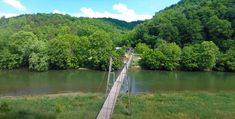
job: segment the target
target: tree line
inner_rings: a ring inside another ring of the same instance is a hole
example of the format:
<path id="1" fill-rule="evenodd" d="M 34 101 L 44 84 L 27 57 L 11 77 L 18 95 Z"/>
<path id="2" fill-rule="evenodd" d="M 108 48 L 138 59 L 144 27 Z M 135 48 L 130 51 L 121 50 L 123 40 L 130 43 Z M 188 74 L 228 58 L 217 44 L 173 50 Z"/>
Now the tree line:
<path id="1" fill-rule="evenodd" d="M 111 56 L 115 58 L 113 69 L 118 69 L 122 64 L 122 60 L 120 56 L 114 49 L 113 43 L 110 39 L 110 35 L 102 31 L 98 31 L 91 35 L 87 37 L 79 37 L 74 35 L 68 34 L 59 36 L 48 41 L 42 41 L 38 40 L 37 36 L 30 32 L 23 31 L 19 31 L 11 36 L 9 40 L 5 45 L 5 48 L 1 47 L 0 54 L 0 65 L 1 69 L 13 69 L 23 67 L 27 67 L 32 70 L 37 71 L 46 71 L 50 69 L 74 69 L 78 68 L 83 67 L 100 70 L 107 70 L 109 59 Z"/>
<path id="2" fill-rule="evenodd" d="M 220 71 L 235 71 L 235 49 L 230 49 L 225 53 L 220 52 L 218 47 L 211 41 L 204 41 L 201 43 L 188 45 L 181 48 L 175 43 L 169 43 L 164 40 L 160 39 L 158 39 L 156 48 L 152 49 L 147 45 L 143 43 L 141 43 L 137 44 L 136 48 L 136 52 L 142 55 L 141 57 L 140 64 L 142 68 L 153 70 L 168 70 L 170 71 L 175 70 L 196 71 L 209 71 L 213 70 Z"/>
<path id="3" fill-rule="evenodd" d="M 181 0 L 179 3 L 159 12 L 150 20 L 146 21 L 142 24 L 138 26 L 127 35 L 125 42 L 134 47 L 139 43 L 144 43 L 148 45 L 153 49 L 156 44 L 157 39 L 163 39 L 169 42 L 174 42 L 181 47 L 191 44 L 200 43 L 204 41 L 212 41 L 219 47 L 221 51 L 227 51 L 229 48 L 234 46 L 235 42 L 235 31 L 234 33 L 235 25 L 235 13 L 234 0 Z"/>
<path id="4" fill-rule="evenodd" d="M 203 70 L 235 71 L 235 61 L 235 13 L 234 0 L 181 0 L 180 2 L 156 13 L 152 19 L 143 22 L 139 21 L 130 23 L 113 19 L 105 19 L 76 18 L 68 15 L 52 14 L 41 14 L 23 15 L 11 18 L 6 18 L 2 17 L 0 20 L 0 69 L 12 69 L 24 67 L 37 71 L 46 71 L 50 69 L 64 69 L 84 67 L 101 70 L 107 70 L 109 57 L 113 56 L 115 60 L 114 69 L 118 69 L 121 65 L 121 57 L 124 52 L 115 50 L 115 46 L 130 47 L 136 48 L 138 53 L 142 54 L 140 65 L 144 68 L 155 70 L 175 70 L 179 69 L 192 71 Z"/>
<path id="5" fill-rule="evenodd" d="M 14 69 L 19 68 L 26 67 L 34 71 L 46 71 L 52 69 L 64 69 L 89 68 L 99 70 L 107 70 L 110 57 L 113 57 L 114 61 L 113 68 L 115 70 L 121 67 L 122 63 L 122 58 L 123 52 L 117 51 L 116 52 L 115 47 L 122 38 L 125 33 L 125 28 L 121 28 L 101 19 L 77 18 L 56 14 L 37 14 L 33 15 L 24 15 L 16 17 L 6 19 L 4 17 L 0 19 L 0 69 Z"/>
<path id="6" fill-rule="evenodd" d="M 133 47 L 137 47 L 138 53 L 142 54 L 141 67 L 154 70 L 174 70 L 179 69 L 192 71 L 199 70 L 208 70 L 231 71 L 235 71 L 235 17 L 235 13 L 234 0 L 182 0 L 177 4 L 173 5 L 155 14 L 155 16 L 150 20 L 146 21 L 142 24 L 138 25 L 135 29 L 131 31 L 126 35 L 126 39 L 125 43 Z"/>

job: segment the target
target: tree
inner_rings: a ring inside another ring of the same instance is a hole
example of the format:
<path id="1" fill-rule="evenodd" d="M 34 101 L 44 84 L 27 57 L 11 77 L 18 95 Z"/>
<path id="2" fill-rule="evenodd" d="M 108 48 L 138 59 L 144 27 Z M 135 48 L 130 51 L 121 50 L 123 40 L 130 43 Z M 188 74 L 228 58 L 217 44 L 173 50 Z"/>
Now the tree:
<path id="1" fill-rule="evenodd" d="M 74 49 L 73 48 L 74 56 L 77 60 L 77 65 L 80 67 L 86 67 L 86 64 L 85 64 L 88 59 L 90 58 L 89 55 L 90 42 L 88 38 L 86 37 L 80 37 L 77 41 L 73 41 L 76 42 L 72 44 L 74 45 L 72 45 Z"/>
<path id="2" fill-rule="evenodd" d="M 66 42 L 62 40 L 58 39 L 54 39 L 50 41 L 49 42 L 48 47 L 49 63 L 50 68 L 55 69 L 67 69 L 69 66 L 71 62 L 70 46 L 69 42 Z"/>
<path id="3" fill-rule="evenodd" d="M 160 25 L 159 31 L 160 29 L 159 34 L 159 38 L 161 38 L 169 42 L 175 42 L 179 43 L 179 32 L 177 27 L 172 25 L 173 24 L 164 24 Z"/>
<path id="4" fill-rule="evenodd" d="M 225 52 L 229 50 L 231 48 L 235 48 L 235 40 L 229 39 L 227 40 L 223 40 L 219 46 L 220 46 L 221 51 Z"/>
<path id="5" fill-rule="evenodd" d="M 31 32 L 19 31 L 21 32 L 18 32 L 12 35 L 10 45 L 10 50 L 13 54 L 17 54 L 18 55 L 20 59 L 19 61 L 20 65 L 27 66 L 28 66 L 28 60 L 31 53 L 36 51 L 38 50 L 37 45 L 38 47 L 37 41 L 38 43 L 37 37 L 38 36 L 36 36 Z"/>
<path id="6" fill-rule="evenodd" d="M 110 38 L 110 35 L 102 31 L 97 31 L 99 32 L 96 32 L 92 35 L 89 38 L 90 43 L 89 48 L 89 58 L 87 62 L 87 65 L 92 68 L 94 69 L 107 70 L 108 68 L 108 66 L 109 60 L 112 54 L 113 47 L 113 43 Z"/>
<path id="7" fill-rule="evenodd" d="M 166 59 L 166 57 L 162 52 L 157 49 L 153 50 L 149 50 L 148 52 L 144 53 L 140 62 L 141 67 L 144 68 L 152 70 L 159 70 L 164 69 L 164 63 L 163 63 Z"/>
<path id="8" fill-rule="evenodd" d="M 120 55 L 123 55 L 123 51 L 115 51 L 113 47 L 118 46 L 136 47 L 138 52 L 143 54 L 143 58 L 141 61 L 145 67 L 150 69 L 171 70 L 176 70 L 179 66 L 179 59 L 182 69 L 193 70 L 210 70 L 213 68 L 223 67 L 222 70 L 233 71 L 233 51 L 235 34 L 234 30 L 235 24 L 234 15 L 235 11 L 233 3 L 233 0 L 182 0 L 182 1 L 155 14 L 152 19 L 143 22 L 134 28 L 139 23 L 128 23 L 121 21 L 109 19 L 101 19 L 79 18 L 72 17 L 68 15 L 50 14 L 45 14 L 23 15 L 17 17 L 5 18 L 0 18 L 0 60 L 1 68 L 13 69 L 20 67 L 28 67 L 32 70 L 47 70 L 47 62 L 50 69 L 63 69 L 84 67 L 101 70 L 107 70 L 110 57 L 113 57 L 115 70 L 122 65 Z M 180 58 L 181 51 L 179 47 L 184 47 Z M 222 52 L 218 53 L 217 45 Z M 213 43 L 209 42 L 202 41 L 213 41 Z M 217 65 L 215 67 L 215 61 Z"/>
<path id="9" fill-rule="evenodd" d="M 208 34 L 209 38 L 207 39 L 211 39 L 217 44 L 221 43 L 220 42 L 220 40 L 224 40 L 232 38 L 231 37 L 233 32 L 232 27 L 230 22 L 226 20 L 222 20 L 220 19 L 216 16 L 212 16 L 212 18 L 211 16 L 207 24 L 208 28 Z"/>
<path id="10" fill-rule="evenodd" d="M 231 0 L 221 0 L 223 1 L 215 0 L 183 0 L 177 4 L 163 10 L 155 14 L 153 18 L 136 27 L 133 31 L 133 37 L 131 38 L 132 46 L 136 46 L 136 44 L 140 43 L 144 43 L 152 48 L 156 43 L 156 39 L 160 38 L 169 42 L 174 42 L 178 45 L 182 47 L 188 44 L 200 43 L 204 41 L 212 41 L 221 48 L 224 48 L 221 45 L 223 40 L 234 39 L 234 18 L 234 8 L 231 4 Z"/>
<path id="11" fill-rule="evenodd" d="M 37 46 L 34 50 L 35 51 L 31 53 L 29 57 L 29 69 L 35 71 L 40 71 L 38 72 L 47 71 L 49 68 L 49 63 L 48 61 L 49 57 L 47 53 L 47 47 L 45 43 L 46 42 L 40 41 L 36 41 L 38 42 L 34 42 L 38 45 Z"/>
<path id="12" fill-rule="evenodd" d="M 189 20 L 187 23 L 186 31 L 187 35 L 188 36 L 184 36 L 187 38 L 183 39 L 189 41 L 185 43 L 197 43 L 203 40 L 203 34 L 202 36 L 203 27 L 200 20 L 196 19 L 192 20 Z"/>
<path id="13" fill-rule="evenodd" d="M 219 52 L 219 48 L 211 41 L 207 42 L 209 41 L 205 41 L 201 43 L 200 47 L 196 47 L 196 49 L 195 50 L 199 52 L 198 59 L 197 57 L 198 65 L 200 70 L 211 70 L 216 64 L 216 62 L 218 58 Z"/>
<path id="14" fill-rule="evenodd" d="M 235 71 L 235 48 L 230 48 L 224 56 L 225 61 L 224 59 L 225 63 L 225 67 L 227 71 Z"/>
<path id="15" fill-rule="evenodd" d="M 48 61 L 49 57 L 48 58 L 47 54 L 39 53 L 33 53 L 30 55 L 29 62 L 29 69 L 33 70 L 34 71 L 41 71 L 39 72 L 43 71 L 47 71 L 49 67 Z"/>
<path id="16" fill-rule="evenodd" d="M 81 59 L 85 56 L 86 56 L 87 51 L 83 50 L 84 47 L 88 47 L 86 41 L 82 39 L 81 40 L 78 36 L 70 34 L 66 34 L 64 35 L 58 36 L 57 39 L 62 40 L 60 41 L 65 42 L 70 45 L 68 46 L 67 47 L 69 51 L 69 55 L 70 59 L 68 63 L 68 68 L 77 68 L 81 66 L 82 65 L 81 62 L 82 62 Z"/>
<path id="17" fill-rule="evenodd" d="M 167 45 L 167 42 L 165 40 L 161 39 L 157 39 L 156 41 L 155 48 L 160 47 L 158 46 L 163 46 Z"/>
<path id="18" fill-rule="evenodd" d="M 112 70 L 116 70 L 120 69 L 123 65 L 123 63 L 122 56 L 117 53 L 117 51 L 112 51 L 112 52 L 111 56 L 113 60 L 112 69 Z"/>
<path id="19" fill-rule="evenodd" d="M 138 43 L 136 46 L 136 52 L 140 54 L 144 54 L 150 50 L 150 49 L 146 44 L 142 43 Z"/>
<path id="20" fill-rule="evenodd" d="M 153 50 L 149 50 L 143 54 L 141 61 L 141 66 L 148 69 L 155 70 L 174 70 L 179 66 L 179 62 L 181 54 L 181 48 L 177 45 L 174 43 L 167 43 L 162 40 L 158 40 L 157 48 Z"/>
<path id="21" fill-rule="evenodd" d="M 191 71 L 196 70 L 198 70 L 199 69 L 197 61 L 198 54 L 195 50 L 194 47 L 197 47 L 194 45 L 188 45 L 190 46 L 185 46 L 182 51 L 181 60 L 181 65 L 182 69 Z"/>
<path id="22" fill-rule="evenodd" d="M 0 50 L 0 69 L 11 69 L 18 68 L 20 64 L 20 60 L 19 62 L 20 58 L 19 55 L 15 54 L 13 54 L 7 49 L 3 49 L 5 50 Z"/>
<path id="23" fill-rule="evenodd" d="M 189 46 L 185 46 L 183 49 L 183 53 L 181 57 L 181 63 L 183 68 L 189 70 L 210 70 L 215 66 L 218 59 L 219 53 L 220 55 L 219 48 L 211 41 L 205 41 L 200 44 L 191 45 Z"/>
<path id="24" fill-rule="evenodd" d="M 8 38 L 14 33 L 10 30 L 0 29 L 0 50 L 2 50 L 6 48 L 9 48 L 10 39 Z"/>
<path id="25" fill-rule="evenodd" d="M 179 30 L 180 42 L 176 42 L 179 43 L 180 43 L 181 46 L 185 46 L 183 45 L 188 44 L 198 42 L 202 40 L 203 39 L 202 32 L 202 28 L 203 28 L 200 20 L 196 19 L 191 20 L 190 18 L 190 20 L 185 18 L 183 18 L 183 19 L 176 22 L 175 24 Z"/>
<path id="26" fill-rule="evenodd" d="M 166 57 L 166 60 L 164 62 L 164 69 L 167 70 L 175 70 L 179 65 L 180 58 L 181 54 L 181 48 L 175 43 L 165 43 L 163 44 L 158 46 L 157 49 L 163 53 Z"/>
<path id="27" fill-rule="evenodd" d="M 154 41 L 153 41 L 148 33 L 149 32 L 147 26 L 146 26 L 142 24 L 138 26 L 136 27 L 138 28 L 136 28 L 131 32 L 130 33 L 131 36 L 130 37 L 132 47 L 134 47 L 139 43 L 144 43 L 152 47 L 153 45 L 154 47 Z"/>

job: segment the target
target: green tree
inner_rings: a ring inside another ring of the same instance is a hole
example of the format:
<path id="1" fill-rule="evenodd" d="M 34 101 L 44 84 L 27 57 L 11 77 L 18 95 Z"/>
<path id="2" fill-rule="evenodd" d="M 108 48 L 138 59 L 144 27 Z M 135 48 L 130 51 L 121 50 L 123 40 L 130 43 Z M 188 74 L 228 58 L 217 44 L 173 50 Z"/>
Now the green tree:
<path id="1" fill-rule="evenodd" d="M 121 55 L 116 52 L 118 51 L 112 51 L 112 55 L 111 55 L 113 60 L 112 69 L 112 70 L 116 70 L 120 69 L 123 65 L 122 56 Z"/>
<path id="2" fill-rule="evenodd" d="M 182 69 L 191 71 L 196 70 L 198 70 L 199 69 L 197 61 L 198 53 L 196 53 L 195 49 L 193 48 L 197 46 L 193 45 L 195 46 L 191 45 L 188 45 L 190 46 L 185 46 L 182 51 L 181 60 L 181 65 Z"/>
<path id="3" fill-rule="evenodd" d="M 215 66 L 218 59 L 219 53 L 220 55 L 219 48 L 211 41 L 205 41 L 200 44 L 197 44 L 189 46 L 184 47 L 182 57 L 181 55 L 182 61 L 181 59 L 181 64 L 184 69 L 191 70 L 210 70 Z"/>
<path id="4" fill-rule="evenodd" d="M 196 51 L 200 52 L 199 53 L 197 60 L 198 61 L 198 65 L 201 71 L 202 70 L 211 70 L 216 64 L 216 62 L 218 58 L 219 52 L 219 48 L 211 41 L 207 42 L 209 41 L 205 41 L 201 43 L 200 47 L 196 47 Z"/>
<path id="5" fill-rule="evenodd" d="M 166 60 L 164 62 L 164 69 L 167 70 L 175 70 L 179 65 L 180 58 L 181 54 L 181 48 L 175 43 L 165 43 L 163 44 L 158 46 L 157 49 L 163 53 L 166 57 Z"/>
<path id="6" fill-rule="evenodd" d="M 68 68 L 77 68 L 81 66 L 81 62 L 82 62 L 80 59 L 85 56 L 86 56 L 87 51 L 83 50 L 84 47 L 88 47 L 85 40 L 81 40 L 78 36 L 70 34 L 64 34 L 66 35 L 62 35 L 56 38 L 62 41 L 63 42 L 65 42 L 70 45 L 68 46 L 67 47 L 69 51 L 70 58 L 68 63 Z M 80 53 L 82 52 L 83 54 Z M 83 44 L 80 44 L 81 43 Z"/>
<path id="7" fill-rule="evenodd" d="M 160 47 L 158 46 L 163 46 L 167 45 L 167 42 L 165 40 L 161 39 L 157 39 L 156 41 L 155 48 Z"/>
<path id="8" fill-rule="evenodd" d="M 74 56 L 76 57 L 77 61 L 79 67 L 86 67 L 86 64 L 85 64 L 88 59 L 90 58 L 89 56 L 90 42 L 88 38 L 84 36 L 85 37 L 80 37 L 79 40 L 75 41 L 77 43 L 73 43 L 73 48 L 74 46 L 73 52 L 74 50 Z"/>
<path id="9" fill-rule="evenodd" d="M 149 50 L 148 52 L 144 53 L 140 62 L 141 67 L 144 68 L 152 70 L 160 70 L 164 68 L 164 63 L 167 58 L 166 57 L 162 52 L 157 49 L 153 50 Z"/>
<path id="10" fill-rule="evenodd" d="M 221 51 L 225 52 L 231 48 L 235 48 L 235 40 L 229 39 L 227 40 L 223 40 L 220 45 L 220 47 Z"/>
<path id="11" fill-rule="evenodd" d="M 40 41 L 36 41 L 38 42 L 34 42 L 38 45 L 37 46 L 34 50 L 35 51 L 31 53 L 29 57 L 29 69 L 34 71 L 38 71 L 42 72 L 43 71 L 47 71 L 49 68 L 49 63 L 48 61 L 49 57 L 47 53 L 47 47 L 45 43 L 46 42 Z"/>
<path id="12" fill-rule="evenodd" d="M 11 69 L 18 68 L 20 64 L 20 60 L 19 62 L 20 58 L 19 55 L 15 54 L 13 54 L 7 49 L 3 49 L 5 50 L 0 50 L 0 69 Z"/>
<path id="13" fill-rule="evenodd" d="M 171 24 L 164 24 L 160 25 L 159 31 L 160 29 L 159 34 L 159 38 L 161 38 L 169 42 L 175 42 L 179 43 L 179 32 L 177 27 Z"/>
<path id="14" fill-rule="evenodd" d="M 50 41 L 49 42 L 48 47 L 49 63 L 50 68 L 55 69 L 66 69 L 70 66 L 71 60 L 70 50 L 70 46 L 69 42 L 66 42 L 62 40 L 58 39 L 54 39 Z"/>
<path id="15" fill-rule="evenodd" d="M 33 70 L 34 71 L 41 71 L 39 72 L 43 71 L 47 71 L 49 67 L 48 60 L 49 58 L 47 54 L 39 53 L 33 53 L 30 55 L 29 62 L 29 69 Z"/>
<path id="16" fill-rule="evenodd" d="M 149 46 L 145 45 L 147 44 L 142 43 L 138 43 L 136 46 L 136 52 L 140 54 L 144 54 L 150 50 Z"/>
<path id="17" fill-rule="evenodd" d="M 179 65 L 180 58 L 181 54 L 181 49 L 177 44 L 173 43 L 167 43 L 162 40 L 158 40 L 157 47 L 157 48 L 153 50 L 149 50 L 143 54 L 142 58 L 140 62 L 141 62 L 141 67 L 153 70 L 175 70 Z"/>
<path id="18" fill-rule="evenodd" d="M 224 59 L 225 63 L 225 69 L 228 71 L 235 71 L 235 48 L 230 48 L 224 56 L 225 61 Z"/>
<path id="19" fill-rule="evenodd" d="M 87 64 L 90 67 L 95 69 L 106 70 L 108 69 L 108 66 L 109 60 L 112 54 L 113 47 L 113 43 L 111 39 L 110 40 L 110 35 L 102 31 L 97 31 L 99 32 L 96 32 L 92 35 L 89 38 L 90 43 L 89 48 L 89 58 Z"/>
<path id="20" fill-rule="evenodd" d="M 209 20 L 207 24 L 208 28 L 208 34 L 209 38 L 207 39 L 212 39 L 215 43 L 219 44 L 221 39 L 222 40 L 230 39 L 232 35 L 233 31 L 232 27 L 230 22 L 226 20 L 222 20 L 220 19 L 216 16 L 212 16 Z"/>
<path id="21" fill-rule="evenodd" d="M 156 38 L 148 33 L 151 32 L 149 28 L 148 30 L 148 27 L 142 24 L 140 25 L 136 28 L 135 28 L 133 32 L 130 32 L 131 37 L 130 35 L 131 43 L 132 47 L 134 47 L 139 43 L 144 43 L 150 46 L 151 47 L 153 47 L 155 44 L 154 38 Z"/>
<path id="22" fill-rule="evenodd" d="M 38 46 L 37 42 L 38 44 L 37 36 L 36 36 L 31 32 L 19 31 L 21 32 L 18 32 L 12 35 L 11 39 L 10 48 L 10 49 L 13 54 L 15 54 L 19 55 L 19 59 L 20 57 L 19 63 L 24 66 L 28 66 L 28 60 L 31 53 L 36 51 L 38 50 L 37 46 Z"/>

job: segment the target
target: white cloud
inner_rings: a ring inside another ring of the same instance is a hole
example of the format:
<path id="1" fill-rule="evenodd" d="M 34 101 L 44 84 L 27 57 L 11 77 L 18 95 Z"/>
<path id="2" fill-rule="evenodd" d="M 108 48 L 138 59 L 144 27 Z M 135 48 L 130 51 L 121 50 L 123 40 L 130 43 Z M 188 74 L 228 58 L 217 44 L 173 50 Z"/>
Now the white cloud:
<path id="1" fill-rule="evenodd" d="M 135 14 L 134 10 L 128 8 L 126 5 L 120 3 L 118 4 L 114 4 L 113 6 L 113 10 L 115 10 L 119 12 L 119 13 L 128 14 Z"/>
<path id="2" fill-rule="evenodd" d="M 26 11 L 26 7 L 22 5 L 20 1 L 18 0 L 3 0 L 3 2 L 15 8 L 20 11 Z"/>
<path id="3" fill-rule="evenodd" d="M 81 12 L 76 14 L 72 14 L 72 16 L 81 17 L 99 18 L 113 18 L 121 20 L 124 20 L 128 22 L 140 20 L 151 19 L 152 17 L 151 15 L 139 14 L 137 14 L 134 10 L 130 9 L 124 4 L 118 3 L 120 4 L 114 4 L 113 6 L 113 10 L 114 10 L 118 13 L 111 13 L 106 11 L 104 12 L 97 12 L 95 11 L 91 8 L 82 7 L 80 10 Z"/>
<path id="4" fill-rule="evenodd" d="M 54 14 L 60 14 L 65 15 L 67 13 L 57 10 L 58 9 L 53 10 L 52 14 L 53 13 Z"/>
<path id="5" fill-rule="evenodd" d="M 0 12 L 0 17 L 6 17 L 7 18 L 17 16 L 19 14 L 13 13 L 6 13 Z"/>

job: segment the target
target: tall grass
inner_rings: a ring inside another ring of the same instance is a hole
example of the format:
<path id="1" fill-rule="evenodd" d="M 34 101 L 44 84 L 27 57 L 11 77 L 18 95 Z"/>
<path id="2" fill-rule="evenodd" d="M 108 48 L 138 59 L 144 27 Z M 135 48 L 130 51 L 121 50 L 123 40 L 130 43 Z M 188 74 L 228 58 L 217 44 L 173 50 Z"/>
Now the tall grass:
<path id="1" fill-rule="evenodd" d="M 128 97 L 119 98 L 112 117 L 114 119 L 230 119 L 235 118 L 235 92 L 222 92 L 218 93 L 196 92 L 164 92 L 157 94 L 143 94 L 135 95 L 131 96 L 131 115 L 128 115 L 126 107 L 128 106 Z M 4 98 L 0 98 L 0 119 L 95 119 L 96 115 L 104 100 L 103 95 L 99 94 L 89 94 L 85 95 L 76 95 L 48 96 L 26 97 Z"/>
<path id="2" fill-rule="evenodd" d="M 0 109 L 0 119 L 94 119 L 99 109 L 102 104 L 103 100 L 101 95 L 97 95 L 91 94 L 92 95 L 76 96 L 69 95 L 63 96 L 55 96 L 57 97 L 51 96 L 34 97 L 14 98 L 0 98 L 0 105 L 5 104 L 7 104 L 9 109 L 8 111 L 1 111 Z"/>
<path id="3" fill-rule="evenodd" d="M 210 93 L 202 92 L 190 92 L 176 93 L 170 92 L 168 93 L 163 93 L 152 95 L 137 95 L 131 97 L 132 103 L 131 105 L 132 109 L 132 115 L 130 116 L 123 111 L 126 107 L 119 105 L 121 104 L 120 100 L 115 110 L 113 115 L 113 119 L 169 119 L 231 119 L 235 118 L 235 93 L 233 92 Z M 127 97 L 123 98 L 123 102 L 127 103 Z"/>

